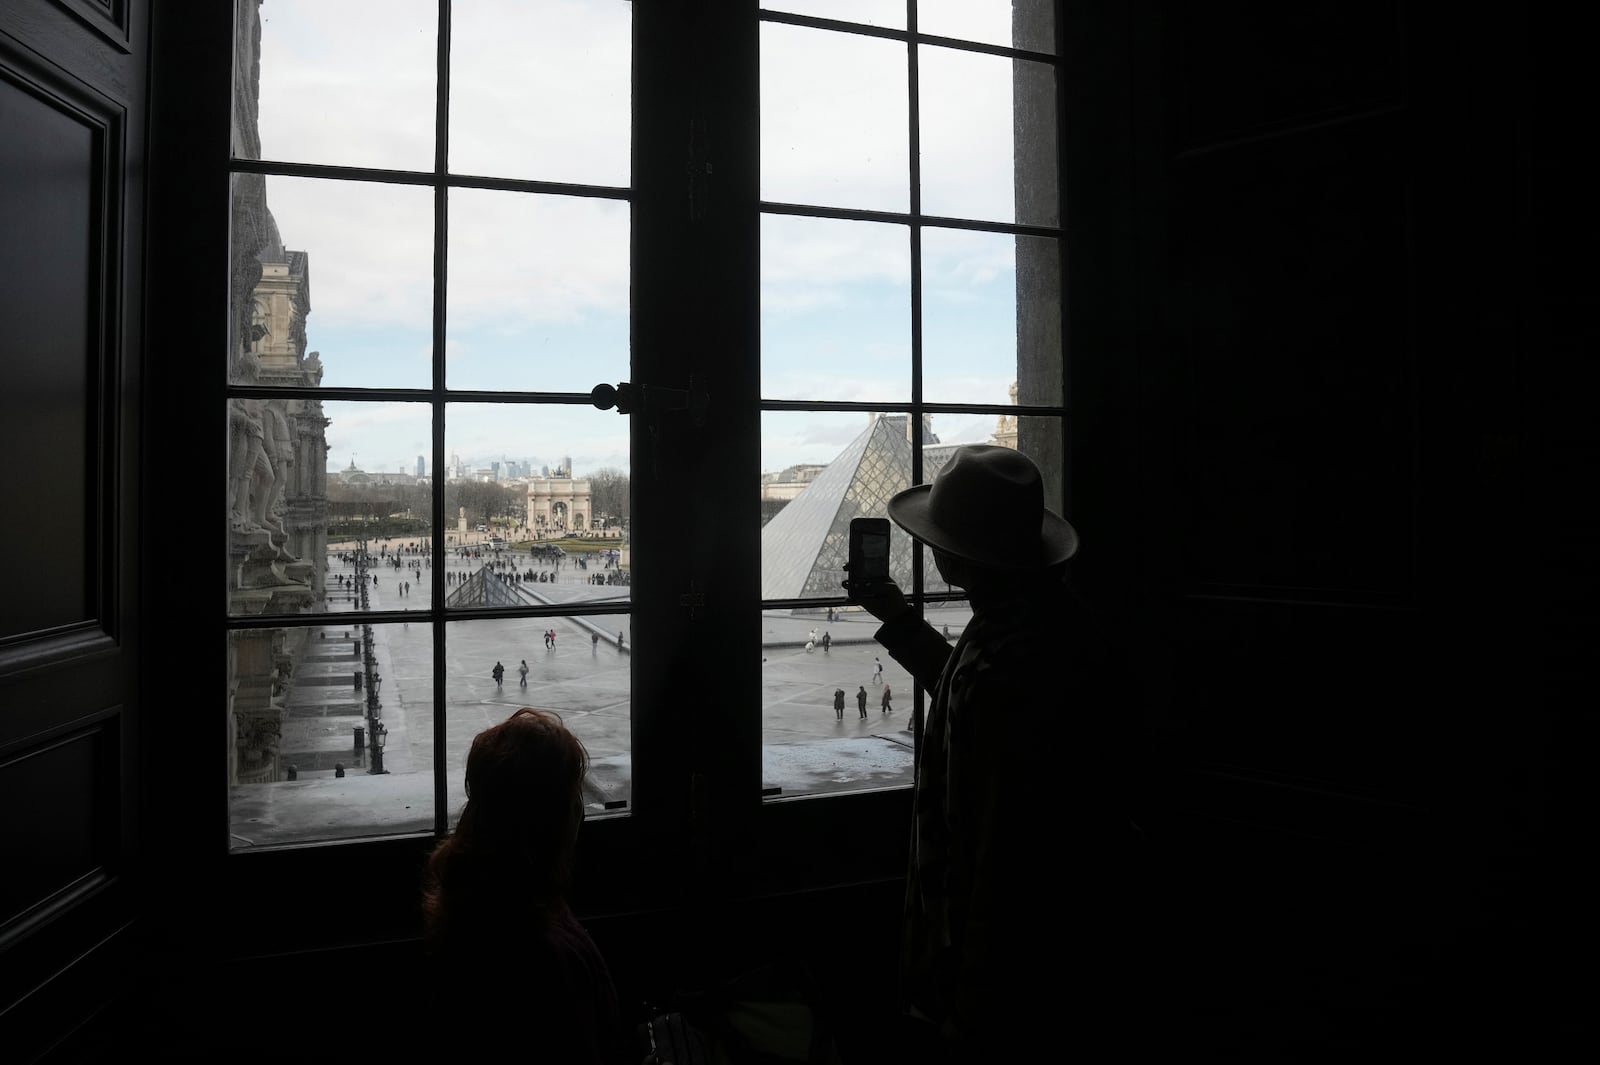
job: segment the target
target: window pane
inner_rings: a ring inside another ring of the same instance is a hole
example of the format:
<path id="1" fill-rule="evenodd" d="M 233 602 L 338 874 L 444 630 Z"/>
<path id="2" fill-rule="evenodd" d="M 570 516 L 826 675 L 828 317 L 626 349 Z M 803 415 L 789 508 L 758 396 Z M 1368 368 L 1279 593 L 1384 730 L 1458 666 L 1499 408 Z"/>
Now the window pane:
<path id="1" fill-rule="evenodd" d="M 432 553 L 431 502 L 432 480 L 426 473 L 427 456 L 431 451 L 431 416 L 428 404 L 331 402 L 319 404 L 326 421 L 326 463 L 322 492 L 328 544 L 322 589 L 325 610 L 336 612 L 371 610 L 427 610 L 431 605 L 430 576 Z M 357 574 L 365 572 L 365 596 Z M 357 559 L 364 546 L 370 558 Z"/>
<path id="2" fill-rule="evenodd" d="M 372 587 L 366 608 L 353 594 L 348 565 L 341 568 L 331 556 L 350 551 L 358 538 L 426 536 L 426 489 L 415 486 L 416 476 L 395 465 L 369 472 L 355 465 L 357 454 L 401 453 L 394 441 L 428 440 L 428 406 L 421 404 L 324 403 L 312 400 L 262 400 L 235 398 L 228 400 L 228 601 L 230 614 L 295 613 L 320 610 L 399 609 L 394 590 L 386 581 Z M 341 450 L 351 460 L 347 469 L 329 469 Z"/>
<path id="3" fill-rule="evenodd" d="M 236 358 L 230 366 L 230 382 L 237 384 L 322 385 L 332 387 L 427 387 L 431 382 L 434 211 L 431 191 L 421 187 L 234 173 L 232 177 L 232 251 L 230 269 L 230 325 Z M 258 368 L 242 355 L 253 352 Z"/>
<path id="4" fill-rule="evenodd" d="M 850 412 L 768 412 L 762 415 L 763 470 L 760 497 L 762 549 L 762 595 L 764 599 L 842 598 L 850 519 L 860 516 L 886 516 L 888 499 L 913 484 L 933 480 L 955 448 L 963 444 L 996 444 L 1018 448 L 1018 418 L 988 414 L 926 414 L 922 429 L 924 477 L 915 482 L 911 475 L 911 448 L 907 435 L 908 415 L 898 413 L 859 415 Z M 1024 451 L 1040 463 L 1049 479 L 1053 468 L 1059 481 L 1059 418 L 1029 417 Z M 911 540 L 896 526 L 891 527 L 891 575 L 907 593 L 913 588 Z M 940 593 L 948 590 L 930 562 L 924 571 L 926 591 Z"/>
<path id="5" fill-rule="evenodd" d="M 452 389 L 588 392 L 599 382 L 616 383 L 627 378 L 629 362 L 629 205 L 623 201 L 454 188 L 450 193 L 447 382 Z"/>
<path id="6" fill-rule="evenodd" d="M 485 728 L 502 722 L 523 705 L 554 710 L 587 748 L 591 762 L 586 791 L 588 813 L 604 813 L 607 803 L 627 802 L 631 796 L 631 622 L 628 615 L 579 611 L 588 600 L 576 599 L 574 612 L 558 615 L 449 623 L 446 636 L 448 661 L 445 763 L 452 825 L 465 799 L 463 776 L 472 738 Z M 553 643 L 544 641 L 547 630 L 555 632 Z M 496 663 L 503 668 L 499 680 L 494 675 Z"/>
<path id="7" fill-rule="evenodd" d="M 1065 421 L 1062 417 L 1033 415 L 940 414 L 934 417 L 941 429 L 942 444 L 924 449 L 922 483 L 931 482 L 949 459 L 954 447 L 964 444 L 993 444 L 1017 449 L 1033 460 L 1043 475 L 1046 507 L 1070 518 L 1065 506 Z M 928 593 L 941 593 L 949 590 L 933 564 L 930 553 L 925 552 L 924 581 Z M 1022 390 L 1021 403 L 1035 403 Z"/>
<path id="8" fill-rule="evenodd" d="M 767 23 L 761 26 L 761 198 L 767 201 L 866 209 L 902 211 L 909 209 L 906 46 L 900 42 L 836 32 Z"/>
<path id="9" fill-rule="evenodd" d="M 433 170 L 437 53 L 437 7 L 434 0 L 387 0 L 383 5 L 331 3 L 326 0 L 272 0 L 237 26 L 234 157 L 294 162 L 409 170 Z M 255 42 L 259 38 L 259 69 L 253 63 Z"/>
<path id="10" fill-rule="evenodd" d="M 453 173 L 615 186 L 629 185 L 631 94 L 631 5 L 624 3 L 546 2 L 514 4 L 455 3 L 451 12 L 450 169 Z"/>
<path id="11" fill-rule="evenodd" d="M 1059 294 L 1059 248 L 1057 239 L 929 228 L 923 232 L 923 320 L 924 400 L 933 403 L 1008 403 L 1011 384 L 1024 377 L 1034 383 L 1027 403 L 1058 405 L 1062 402 Z"/>
<path id="12" fill-rule="evenodd" d="M 919 114 L 922 210 L 926 215 L 1055 226 L 1060 214 L 1055 189 L 1055 108 L 1054 71 L 1049 65 L 939 47 L 919 48 Z"/>
<path id="13" fill-rule="evenodd" d="M 1054 6 L 1051 0 L 917 0 L 918 32 L 946 37 L 1049 53 L 1054 53 Z"/>
<path id="14" fill-rule="evenodd" d="M 842 597 L 850 519 L 860 516 L 885 516 L 888 498 L 911 485 L 911 446 L 907 434 L 908 416 L 902 413 L 867 414 L 840 412 L 768 412 L 762 415 L 762 597 L 766 599 Z M 909 589 L 910 541 L 896 528 L 892 530 L 891 571 Z"/>
<path id="15" fill-rule="evenodd" d="M 914 767 L 912 737 L 913 690 L 909 675 L 871 638 L 878 622 L 854 606 L 835 611 L 830 622 L 828 608 L 819 607 L 803 611 L 763 611 L 762 788 L 767 797 L 784 797 L 912 784 Z M 886 687 L 892 695 L 887 710 L 881 701 Z M 842 693 L 843 710 L 835 707 L 836 693 Z"/>
<path id="16" fill-rule="evenodd" d="M 904 30 L 906 23 L 906 0 L 773 0 L 760 4 L 763 9 Z"/>
<path id="17" fill-rule="evenodd" d="M 761 393 L 765 398 L 790 399 L 903 401 L 910 393 L 910 264 L 908 227 L 900 225 L 775 215 L 764 215 L 761 234 Z"/>
<path id="18" fill-rule="evenodd" d="M 231 848 L 240 848 L 395 833 L 431 831 L 433 822 L 431 637 L 428 624 L 367 626 L 349 617 L 307 627 L 241 630 L 227 634 Z"/>
<path id="19" fill-rule="evenodd" d="M 444 541 L 451 560 L 447 606 L 466 610 L 584 601 L 612 605 L 628 602 L 632 558 L 627 539 L 630 512 L 629 419 L 588 406 L 532 404 L 451 404 L 446 410 L 447 474 L 445 506 L 449 524 Z"/>

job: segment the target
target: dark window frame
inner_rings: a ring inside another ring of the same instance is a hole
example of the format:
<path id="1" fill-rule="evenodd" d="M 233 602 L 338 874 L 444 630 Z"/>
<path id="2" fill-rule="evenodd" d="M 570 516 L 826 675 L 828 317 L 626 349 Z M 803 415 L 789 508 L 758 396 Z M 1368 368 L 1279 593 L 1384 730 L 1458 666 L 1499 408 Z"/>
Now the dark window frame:
<path id="1" fill-rule="evenodd" d="M 1055 237 L 1065 246 L 1065 204 L 1056 228 L 922 216 L 917 181 L 917 44 L 934 44 L 1048 62 L 1057 68 L 1057 197 L 1063 193 L 1063 5 L 1055 4 L 1056 52 L 1048 55 L 917 34 L 913 3 L 906 30 L 888 30 L 726 4 L 686 16 L 641 3 L 634 10 L 635 88 L 633 179 L 628 189 L 449 174 L 447 170 L 449 0 L 441 0 L 436 158 L 433 172 L 407 172 L 258 160 L 207 160 L 193 175 L 241 172 L 425 185 L 435 190 L 434 379 L 430 389 L 292 389 L 210 386 L 210 409 L 221 411 L 228 396 L 429 401 L 440 411 L 447 402 L 587 404 L 581 394 L 450 392 L 442 379 L 448 190 L 457 187 L 604 197 L 629 201 L 633 208 L 633 380 L 672 388 L 712 377 L 734 411 L 717 429 L 738 447 L 713 447 L 682 424 L 646 426 L 634 416 L 635 536 L 655 537 L 670 492 L 648 485 L 638 473 L 666 451 L 717 472 L 724 486 L 704 502 L 708 508 L 737 503 L 760 454 L 759 418 L 766 411 L 888 410 L 895 414 L 981 413 L 1056 418 L 1066 456 L 1068 406 L 926 403 L 921 396 L 920 232 L 932 227 Z M 635 803 L 630 815 L 592 820 L 585 828 L 579 907 L 594 912 L 646 909 L 686 898 L 713 881 L 721 892 L 758 893 L 898 877 L 902 871 L 909 788 L 763 801 L 750 782 L 760 770 L 760 724 L 697 728 L 690 739 L 724 745 L 687 757 L 660 694 L 759 638 L 758 612 L 795 603 L 760 599 L 756 507 L 746 499 L 752 535 L 723 546 L 722 554 L 744 573 L 706 597 L 711 615 L 751 621 L 726 651 L 667 646 L 633 659 Z M 913 251 L 913 381 L 910 401 L 896 405 L 760 399 L 757 369 L 743 353 L 759 349 L 755 271 L 762 213 L 898 222 L 910 226 Z M 909 56 L 911 203 L 905 213 L 842 210 L 757 201 L 759 24 L 770 21 L 906 41 Z M 388 892 L 382 926 L 403 929 L 410 923 L 408 877 L 448 820 L 450 797 L 444 794 L 442 713 L 435 723 L 436 832 L 228 853 L 223 864 L 230 889 L 255 892 L 313 877 L 352 875 L 370 891 Z M 710 128 L 717 180 L 711 217 L 693 221 L 683 209 L 684 131 Z M 682 588 L 645 577 L 651 551 L 636 559 L 631 609 L 636 623 L 664 631 L 673 625 Z M 373 612 L 370 622 L 405 621 L 433 624 L 435 663 L 443 664 L 445 624 L 463 617 L 440 608 L 429 613 Z M 704 297 L 694 333 L 686 334 L 676 302 L 687 277 Z M 222 630 L 314 623 L 303 615 L 224 619 Z M 305 914 L 303 932 L 310 942 L 337 936 L 338 922 Z M 642 867 L 681 870 L 680 884 L 663 886 L 638 873 Z M 444 425 L 433 419 L 433 469 L 445 469 Z M 920 556 L 910 597 L 917 607 L 946 598 L 922 589 Z M 530 611 L 473 611 L 466 617 L 539 616 Z M 433 492 L 433 527 L 443 528 L 443 493 Z M 729 680 L 754 689 L 756 673 L 745 667 Z M 435 698 L 443 706 L 444 670 L 435 668 Z M 717 85 L 745 86 L 746 93 L 708 91 Z M 197 274 L 199 291 L 216 291 L 214 282 Z M 921 442 L 914 442 L 914 469 L 921 470 Z M 199 29 L 216 32 L 232 13 Z M 924 696 L 915 692 L 919 732 Z M 717 453 L 741 452 L 743 465 Z M 646 764 L 640 792 L 640 752 Z"/>

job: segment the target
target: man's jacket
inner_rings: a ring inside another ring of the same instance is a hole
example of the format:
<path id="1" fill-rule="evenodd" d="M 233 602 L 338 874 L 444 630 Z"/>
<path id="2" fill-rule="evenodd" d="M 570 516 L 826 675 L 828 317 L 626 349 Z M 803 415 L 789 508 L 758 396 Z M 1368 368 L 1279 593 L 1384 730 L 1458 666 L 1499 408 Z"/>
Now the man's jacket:
<path id="1" fill-rule="evenodd" d="M 976 1052 L 1043 1038 L 1060 1046 L 1065 1004 L 1076 1014 L 1104 989 L 1105 939 L 1115 931 L 1116 854 L 1129 826 L 1121 776 L 1127 691 L 1119 686 L 1106 643 L 1075 594 L 1053 581 L 1026 595 L 974 605 L 974 616 L 954 647 L 912 612 L 880 627 L 875 637 L 929 695 L 928 712 L 917 743 L 914 813 L 902 942 L 902 982 L 909 1009 L 936 1024 L 947 1039 Z"/>

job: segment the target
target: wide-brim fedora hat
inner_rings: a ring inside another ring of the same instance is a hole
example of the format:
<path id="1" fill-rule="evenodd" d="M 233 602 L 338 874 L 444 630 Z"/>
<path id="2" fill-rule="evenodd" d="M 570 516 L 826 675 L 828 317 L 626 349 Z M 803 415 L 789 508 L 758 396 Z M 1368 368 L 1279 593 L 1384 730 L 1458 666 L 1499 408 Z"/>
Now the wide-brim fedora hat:
<path id="1" fill-rule="evenodd" d="M 888 516 L 915 538 L 950 555 L 991 569 L 1022 570 L 1053 566 L 1069 560 L 1077 550 L 1078 536 L 1069 521 L 1045 507 L 1041 472 L 1031 459 L 1014 449 L 992 445 L 971 445 L 958 448 L 930 484 L 919 485 L 896 494 L 888 503 Z"/>

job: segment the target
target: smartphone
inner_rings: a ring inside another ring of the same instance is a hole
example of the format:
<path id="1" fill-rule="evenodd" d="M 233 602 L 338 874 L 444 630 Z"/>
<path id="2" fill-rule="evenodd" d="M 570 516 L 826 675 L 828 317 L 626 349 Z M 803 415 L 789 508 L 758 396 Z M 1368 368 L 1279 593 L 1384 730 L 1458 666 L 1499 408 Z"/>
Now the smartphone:
<path id="1" fill-rule="evenodd" d="M 870 591 L 875 584 L 890 580 L 889 564 L 890 546 L 890 522 L 885 517 L 858 517 L 851 520 L 849 532 L 847 574 L 852 596 Z"/>

